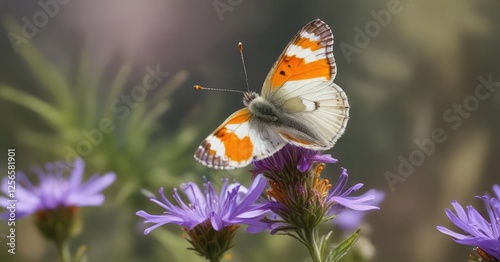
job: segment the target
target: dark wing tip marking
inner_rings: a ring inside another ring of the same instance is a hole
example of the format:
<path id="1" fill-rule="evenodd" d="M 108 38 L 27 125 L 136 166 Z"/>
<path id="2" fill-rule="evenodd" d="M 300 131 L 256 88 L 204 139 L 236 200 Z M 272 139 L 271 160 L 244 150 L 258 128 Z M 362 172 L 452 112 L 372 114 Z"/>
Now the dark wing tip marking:
<path id="1" fill-rule="evenodd" d="M 333 49 L 334 39 L 333 34 L 330 27 L 326 23 L 319 19 L 315 19 L 305 26 L 303 28 L 301 31 L 305 31 L 305 32 L 314 34 L 320 37 L 319 41 L 322 46 L 326 48 L 325 53 L 329 63 L 331 65 L 330 69 L 331 79 L 332 80 L 336 77 L 337 70 L 333 53 Z"/>

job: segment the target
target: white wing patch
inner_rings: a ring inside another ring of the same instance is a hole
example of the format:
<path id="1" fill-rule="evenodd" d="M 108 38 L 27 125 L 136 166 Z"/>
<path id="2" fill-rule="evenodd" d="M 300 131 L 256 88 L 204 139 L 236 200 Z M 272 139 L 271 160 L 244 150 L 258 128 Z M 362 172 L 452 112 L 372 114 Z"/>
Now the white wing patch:
<path id="1" fill-rule="evenodd" d="M 253 122 L 254 124 L 250 130 L 250 136 L 254 142 L 254 152 L 255 160 L 259 160 L 267 157 L 273 154 L 286 145 L 287 141 L 286 141 L 280 136 L 278 131 L 273 127 L 265 123 L 260 122 L 259 120 L 255 119 Z"/>
<path id="2" fill-rule="evenodd" d="M 291 99 L 295 97 L 299 97 L 306 94 L 312 93 L 312 96 L 318 90 L 314 89 L 318 86 L 324 85 L 330 83 L 325 77 L 316 77 L 318 78 L 313 78 L 305 80 L 291 81 L 286 82 L 279 90 L 274 93 L 272 99 L 281 100 L 285 101 Z"/>
<path id="3" fill-rule="evenodd" d="M 300 46 L 291 44 L 288 48 L 286 52 L 287 57 L 288 56 L 295 56 L 299 58 L 303 58 L 305 63 L 308 63 L 323 59 L 327 57 L 325 51 L 321 49 L 316 49 L 318 50 L 313 51 L 309 48 L 304 48 Z"/>
<path id="4" fill-rule="evenodd" d="M 306 31 L 301 31 L 299 35 L 303 38 L 306 38 L 312 41 L 317 41 L 321 39 L 321 37 L 320 36 L 313 33 L 310 33 Z"/>
<path id="5" fill-rule="evenodd" d="M 304 111 L 313 111 L 317 109 L 319 105 L 317 102 L 303 98 L 300 100 L 304 107 Z"/>

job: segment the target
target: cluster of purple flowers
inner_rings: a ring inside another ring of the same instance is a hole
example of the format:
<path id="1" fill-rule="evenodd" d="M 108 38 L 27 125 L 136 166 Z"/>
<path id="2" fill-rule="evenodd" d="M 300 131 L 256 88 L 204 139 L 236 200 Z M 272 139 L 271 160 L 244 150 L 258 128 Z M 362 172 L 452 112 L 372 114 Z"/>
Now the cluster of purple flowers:
<path id="1" fill-rule="evenodd" d="M 181 184 L 180 189 L 182 196 L 175 188 L 172 197 L 173 201 L 168 199 L 162 187 L 159 191 L 159 198 L 151 197 L 151 201 L 163 209 L 162 214 L 151 214 L 142 210 L 135 213 L 144 219 L 144 223 L 152 224 L 143 233 L 148 234 L 155 229 L 167 224 L 175 224 L 180 226 L 187 232 L 194 251 L 212 261 L 220 261 L 224 253 L 231 248 L 234 232 L 242 225 L 247 225 L 247 232 L 255 233 L 267 230 L 272 234 L 282 231 L 287 232 L 293 231 L 298 232 L 315 228 L 319 223 L 331 220 L 336 224 L 347 230 L 353 230 L 361 224 L 361 220 L 368 210 L 378 209 L 377 205 L 384 199 L 384 193 L 377 190 L 370 190 L 360 195 L 353 194 L 363 187 L 361 183 L 347 187 L 348 174 L 346 169 L 342 168 L 340 176 L 334 185 L 319 176 L 327 163 L 337 163 L 336 159 L 312 150 L 288 145 L 269 158 L 254 162 L 253 177 L 249 189 L 236 182 L 230 183 L 228 179 L 223 179 L 221 188 L 218 192 L 213 183 L 205 180 L 202 188 L 192 182 Z M 116 178 L 115 173 L 107 173 L 101 176 L 94 174 L 87 182 L 82 182 L 85 164 L 80 158 L 70 165 L 60 162 L 46 164 L 45 169 L 39 168 L 32 169 L 38 178 L 38 185 L 33 184 L 23 172 L 17 172 L 16 201 L 16 218 L 34 215 L 36 224 L 44 235 L 58 243 L 78 233 L 77 212 L 81 206 L 97 206 L 103 203 L 104 197 L 101 191 L 113 183 Z M 472 206 L 462 207 L 456 200 L 451 203 L 454 210 L 446 209 L 446 214 L 453 223 L 465 233 L 458 233 L 442 226 L 436 228 L 441 232 L 450 236 L 458 243 L 475 247 L 477 261 L 500 262 L 500 185 L 493 185 L 493 196 L 486 194 L 477 197 L 484 202 L 487 216 L 483 216 Z M 0 216 L 5 219 L 9 218 L 12 193 L 8 191 L 9 178 L 5 177 L 2 181 L 0 200 L 0 205 L 6 209 Z M 67 230 L 60 231 L 60 225 L 67 225 Z"/>
<path id="2" fill-rule="evenodd" d="M 346 188 L 348 176 L 347 171 L 343 169 L 336 185 L 332 187 L 328 180 L 320 178 L 320 174 L 326 163 L 333 163 L 338 162 L 329 155 L 322 155 L 316 151 L 288 145 L 267 159 L 254 162 L 254 176 L 251 186 L 247 189 L 239 183 L 228 184 L 227 179 L 223 180 L 222 187 L 218 194 L 211 182 L 205 182 L 203 191 L 194 183 L 182 184 L 180 188 L 187 199 L 188 203 L 182 200 L 177 189 L 174 189 L 173 202 L 168 199 L 160 188 L 160 198 L 154 197 L 150 200 L 164 209 L 162 214 L 154 215 L 141 210 L 136 214 L 152 225 L 145 230 L 145 235 L 163 225 L 171 223 L 179 225 L 187 231 L 194 249 L 201 255 L 210 260 L 216 261 L 231 245 L 232 233 L 241 225 L 248 225 L 247 232 L 255 233 L 270 229 L 272 233 L 301 228 L 313 228 L 321 223 L 350 210 L 359 211 L 378 209 L 373 203 L 377 195 L 374 190 L 357 197 L 352 195 L 364 185 L 359 184 Z M 216 246 L 208 246 L 215 241 L 199 242 L 214 237 L 220 231 L 226 231 L 220 235 L 227 237 L 225 241 L 219 239 Z M 210 235 L 203 238 L 198 237 L 200 233 Z M 266 198 L 261 197 L 267 186 Z M 213 250 L 218 250 L 218 254 L 213 254 Z M 206 251 L 212 249 L 212 254 Z"/>

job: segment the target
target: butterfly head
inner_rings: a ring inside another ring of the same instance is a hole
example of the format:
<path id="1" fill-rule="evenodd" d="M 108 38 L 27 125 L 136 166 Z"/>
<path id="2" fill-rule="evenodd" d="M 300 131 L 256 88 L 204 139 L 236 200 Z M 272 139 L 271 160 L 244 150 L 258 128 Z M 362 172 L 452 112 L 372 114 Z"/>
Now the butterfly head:
<path id="1" fill-rule="evenodd" d="M 245 106 L 249 106 L 252 101 L 258 97 L 260 95 L 255 92 L 244 92 L 243 95 L 243 102 Z"/>

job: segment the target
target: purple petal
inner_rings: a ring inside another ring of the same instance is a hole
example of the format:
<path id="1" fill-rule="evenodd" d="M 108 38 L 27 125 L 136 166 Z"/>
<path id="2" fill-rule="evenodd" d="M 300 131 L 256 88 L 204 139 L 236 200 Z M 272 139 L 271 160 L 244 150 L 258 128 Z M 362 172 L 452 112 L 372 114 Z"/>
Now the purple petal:
<path id="1" fill-rule="evenodd" d="M 354 210 L 363 211 L 369 210 L 380 209 L 379 207 L 369 204 L 367 203 L 373 200 L 375 198 L 372 196 L 368 196 L 363 198 L 351 197 L 334 197 L 333 200 L 337 203 L 343 206 Z"/>
<path id="2" fill-rule="evenodd" d="M 114 172 L 109 172 L 100 177 L 96 174 L 89 179 L 86 183 L 81 186 L 80 187 L 80 193 L 83 194 L 90 195 L 95 194 L 101 191 L 109 186 L 116 180 L 116 176 Z"/>
<path id="3" fill-rule="evenodd" d="M 449 229 L 442 226 L 438 226 L 435 228 L 441 232 L 450 236 L 456 239 L 461 239 L 468 238 L 468 237 L 462 234 L 460 234 L 450 230 Z"/>
<path id="4" fill-rule="evenodd" d="M 206 205 L 205 204 L 205 196 L 202 192 L 200 188 L 195 183 L 191 182 L 187 183 L 185 183 L 180 186 L 181 189 L 191 203 L 197 203 L 202 206 Z"/>
<path id="5" fill-rule="evenodd" d="M 342 210 L 332 210 L 332 212 L 326 215 L 339 214 L 331 221 L 337 225 L 344 230 L 349 232 L 359 227 L 361 224 L 367 212 L 350 209 L 342 208 Z M 383 201 L 385 197 L 385 193 L 379 190 L 371 189 L 361 196 L 359 197 L 368 196 L 373 196 L 373 200 L 365 202 L 374 206 L 379 204 Z"/>
<path id="6" fill-rule="evenodd" d="M 79 186 L 81 182 L 83 176 L 85 165 L 84 161 L 80 158 L 75 159 L 74 168 L 70 175 L 69 182 L 71 187 L 75 188 Z"/>
<path id="7" fill-rule="evenodd" d="M 493 192 L 495 193 L 497 201 L 499 198 L 500 200 L 500 186 L 496 184 L 493 186 Z"/>
<path id="8" fill-rule="evenodd" d="M 311 161 L 319 162 L 324 163 L 337 163 L 338 161 L 338 160 L 334 158 L 329 154 L 322 155 L 318 154 L 311 158 Z"/>

